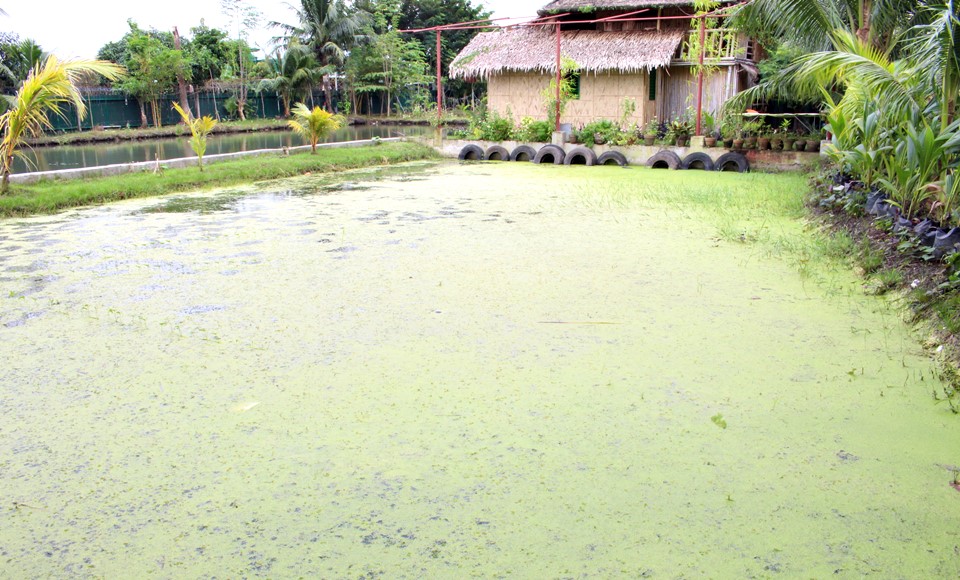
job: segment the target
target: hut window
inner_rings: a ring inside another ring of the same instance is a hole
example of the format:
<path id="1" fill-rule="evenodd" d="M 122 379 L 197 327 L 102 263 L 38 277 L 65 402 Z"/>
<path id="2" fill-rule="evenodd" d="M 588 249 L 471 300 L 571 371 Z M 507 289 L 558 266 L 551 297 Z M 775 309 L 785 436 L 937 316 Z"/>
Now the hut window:
<path id="1" fill-rule="evenodd" d="M 581 76 L 579 71 L 570 72 L 564 73 L 564 78 L 568 83 L 568 85 L 571 89 L 571 98 L 574 100 L 579 100 L 581 95 Z"/>
<path id="2" fill-rule="evenodd" d="M 648 88 L 648 100 L 652 101 L 656 100 L 657 69 L 651 69 L 648 74 L 649 83 Z"/>

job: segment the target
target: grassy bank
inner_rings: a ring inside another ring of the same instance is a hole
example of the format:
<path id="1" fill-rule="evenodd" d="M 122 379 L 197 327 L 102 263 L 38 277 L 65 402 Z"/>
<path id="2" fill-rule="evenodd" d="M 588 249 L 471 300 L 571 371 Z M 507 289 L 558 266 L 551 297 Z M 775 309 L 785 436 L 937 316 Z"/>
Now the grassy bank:
<path id="1" fill-rule="evenodd" d="M 433 158 L 437 156 L 432 148 L 413 143 L 387 143 L 382 145 L 354 148 L 336 148 L 320 150 L 316 156 L 306 152 L 287 156 L 266 156 L 227 161 L 209 165 L 202 172 L 196 167 L 163 170 L 160 174 L 146 173 L 134 173 L 117 176 L 65 181 L 44 181 L 30 185 L 12 185 L 10 194 L 0 197 L 0 216 L 6 217 L 50 213 L 67 208 L 156 195 L 286 177 L 315 172 L 332 172 L 360 167 Z"/>
<path id="2" fill-rule="evenodd" d="M 108 129 L 72 132 L 60 134 L 52 134 L 29 140 L 29 144 L 33 147 L 41 147 L 90 143 L 145 140 L 189 136 L 189 130 L 181 124 L 160 127 Z M 286 120 L 268 119 L 253 119 L 245 121 L 224 121 L 217 124 L 213 131 L 214 134 L 223 134 L 283 130 L 288 130 Z"/>

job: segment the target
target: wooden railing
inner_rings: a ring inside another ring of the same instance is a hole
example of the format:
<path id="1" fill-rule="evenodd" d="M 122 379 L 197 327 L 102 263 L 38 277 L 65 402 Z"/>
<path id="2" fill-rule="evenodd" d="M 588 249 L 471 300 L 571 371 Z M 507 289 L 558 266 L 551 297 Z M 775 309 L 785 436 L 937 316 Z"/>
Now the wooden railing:
<path id="1" fill-rule="evenodd" d="M 750 45 L 746 36 L 738 32 L 724 29 L 706 29 L 704 33 L 704 60 L 713 62 L 724 59 L 743 58 L 750 58 Z M 674 60 L 698 62 L 700 53 L 700 30 L 695 28 L 690 30 L 683 42 L 679 46 L 674 56 Z"/>

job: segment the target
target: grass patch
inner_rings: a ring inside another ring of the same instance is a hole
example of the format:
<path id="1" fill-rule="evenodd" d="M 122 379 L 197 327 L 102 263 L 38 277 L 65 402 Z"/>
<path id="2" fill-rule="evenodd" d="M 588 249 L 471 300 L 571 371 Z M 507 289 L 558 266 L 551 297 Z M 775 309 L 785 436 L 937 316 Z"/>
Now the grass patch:
<path id="1" fill-rule="evenodd" d="M 120 200 L 288 177 L 315 172 L 332 172 L 362 167 L 434 158 L 438 156 L 433 149 L 416 143 L 386 143 L 376 146 L 324 149 L 315 156 L 305 152 L 286 156 L 262 156 L 215 163 L 206 166 L 202 173 L 198 168 L 166 169 L 157 175 L 149 172 L 78 180 L 44 181 L 30 185 L 12 185 L 10 194 L 0 197 L 0 216 L 7 217 L 51 213 L 67 208 L 103 203 Z"/>

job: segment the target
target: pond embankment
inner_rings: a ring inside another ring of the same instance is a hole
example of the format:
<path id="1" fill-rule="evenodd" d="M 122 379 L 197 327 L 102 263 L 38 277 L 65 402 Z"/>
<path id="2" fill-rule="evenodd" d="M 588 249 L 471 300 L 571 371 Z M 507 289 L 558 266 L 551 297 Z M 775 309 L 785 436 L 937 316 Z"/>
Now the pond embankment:
<path id="1" fill-rule="evenodd" d="M 289 155 L 282 151 L 260 151 L 232 154 L 205 166 L 202 172 L 196 165 L 196 158 L 182 159 L 169 162 L 132 164 L 111 167 L 68 171 L 68 175 L 83 177 L 83 173 L 104 173 L 108 175 L 80 179 L 58 180 L 51 176 L 12 176 L 11 194 L 0 196 L 0 216 L 17 216 L 55 212 L 66 208 L 155 195 L 260 181 L 316 172 L 333 172 L 352 168 L 432 158 L 436 156 L 432 149 L 415 143 L 389 142 L 377 144 L 355 144 L 349 148 L 335 143 L 320 149 L 316 156 L 306 152 L 309 148 L 298 148 L 300 152 Z M 31 181 L 27 183 L 16 183 L 21 179 Z"/>

